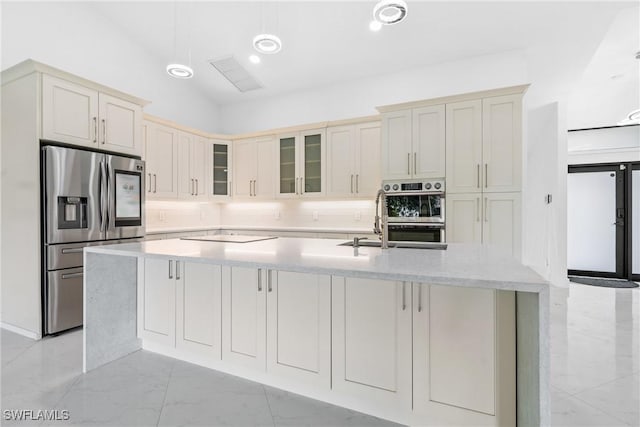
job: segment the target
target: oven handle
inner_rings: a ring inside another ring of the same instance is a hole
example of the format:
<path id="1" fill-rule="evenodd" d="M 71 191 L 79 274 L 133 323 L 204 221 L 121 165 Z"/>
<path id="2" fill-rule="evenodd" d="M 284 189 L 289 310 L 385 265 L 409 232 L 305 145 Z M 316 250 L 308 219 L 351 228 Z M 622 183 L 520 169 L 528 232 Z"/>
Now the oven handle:
<path id="1" fill-rule="evenodd" d="M 435 228 L 444 229 L 446 224 L 442 223 L 432 223 L 410 222 L 406 223 L 396 222 L 389 222 L 388 225 L 390 228 L 394 226 L 410 226 L 418 228 Z"/>

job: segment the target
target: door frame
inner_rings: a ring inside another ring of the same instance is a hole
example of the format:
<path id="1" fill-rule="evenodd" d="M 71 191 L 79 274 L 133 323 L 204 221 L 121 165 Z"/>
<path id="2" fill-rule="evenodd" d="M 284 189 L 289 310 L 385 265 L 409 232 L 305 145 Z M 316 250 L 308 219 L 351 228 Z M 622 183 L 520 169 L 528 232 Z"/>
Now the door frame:
<path id="1" fill-rule="evenodd" d="M 637 280 L 640 279 L 640 275 L 632 275 L 632 226 L 631 222 L 632 196 L 632 174 L 626 171 L 640 170 L 640 162 L 617 162 L 613 163 L 583 164 L 568 166 L 568 173 L 611 172 L 616 172 L 616 216 L 617 220 L 622 214 L 623 225 L 616 228 L 616 272 L 607 272 L 584 270 L 578 270 L 568 269 L 568 275 L 614 278 L 619 279 Z"/>
<path id="2" fill-rule="evenodd" d="M 626 170 L 629 171 L 626 175 L 626 194 L 625 194 L 627 209 L 625 214 L 628 221 L 626 221 L 627 233 L 626 249 L 628 256 L 627 255 L 626 275 L 628 280 L 640 282 L 640 273 L 636 274 L 633 273 L 633 253 L 632 238 L 634 230 L 633 229 L 632 215 L 633 211 L 633 195 L 632 172 L 635 170 L 640 171 L 640 162 L 631 162 L 626 164 Z M 640 196 L 640 189 L 636 189 L 636 194 Z M 635 232 L 640 232 L 640 229 Z"/>

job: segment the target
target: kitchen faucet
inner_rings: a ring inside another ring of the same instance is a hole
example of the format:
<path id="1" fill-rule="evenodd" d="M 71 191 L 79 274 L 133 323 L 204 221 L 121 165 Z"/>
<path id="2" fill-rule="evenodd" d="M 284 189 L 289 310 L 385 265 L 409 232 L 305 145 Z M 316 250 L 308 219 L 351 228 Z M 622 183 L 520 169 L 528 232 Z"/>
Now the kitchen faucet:
<path id="1" fill-rule="evenodd" d="M 376 212 L 374 226 L 374 233 L 380 236 L 381 242 L 381 249 L 388 249 L 388 218 L 387 199 L 386 194 L 383 189 L 380 189 L 377 194 L 376 199 Z M 381 220 L 379 213 L 379 209 L 380 199 L 382 199 L 382 225 Z"/>

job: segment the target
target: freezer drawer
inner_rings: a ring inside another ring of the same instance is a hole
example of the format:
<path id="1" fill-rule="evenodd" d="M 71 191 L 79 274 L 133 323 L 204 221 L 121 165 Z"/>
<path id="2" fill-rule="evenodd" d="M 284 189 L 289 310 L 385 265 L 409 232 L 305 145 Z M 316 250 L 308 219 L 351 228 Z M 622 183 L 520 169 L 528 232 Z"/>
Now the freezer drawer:
<path id="1" fill-rule="evenodd" d="M 52 334 L 57 333 L 74 327 L 81 326 L 83 322 L 83 267 L 48 272 L 46 290 L 47 306 L 46 313 L 46 334 Z"/>

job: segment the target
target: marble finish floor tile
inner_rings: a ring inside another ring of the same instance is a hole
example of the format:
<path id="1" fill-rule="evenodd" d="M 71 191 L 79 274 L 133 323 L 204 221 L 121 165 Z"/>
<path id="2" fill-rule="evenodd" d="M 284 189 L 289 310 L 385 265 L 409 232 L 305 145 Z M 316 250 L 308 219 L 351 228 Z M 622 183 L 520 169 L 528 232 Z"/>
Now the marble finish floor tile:
<path id="1" fill-rule="evenodd" d="M 82 332 L 76 331 L 35 342 L 2 329 L 0 337 L 2 363 L 0 396 L 2 409 L 48 409 L 69 410 L 69 421 L 37 422 L 21 422 L 1 420 L 2 425 L 39 426 L 79 425 L 126 426 L 372 426 L 393 425 L 387 421 L 145 351 L 139 351 L 82 375 Z M 551 390 L 552 426 L 596 426 L 601 427 L 638 426 L 640 359 L 640 289 L 607 289 L 571 284 L 569 288 L 554 288 L 551 293 Z"/>

